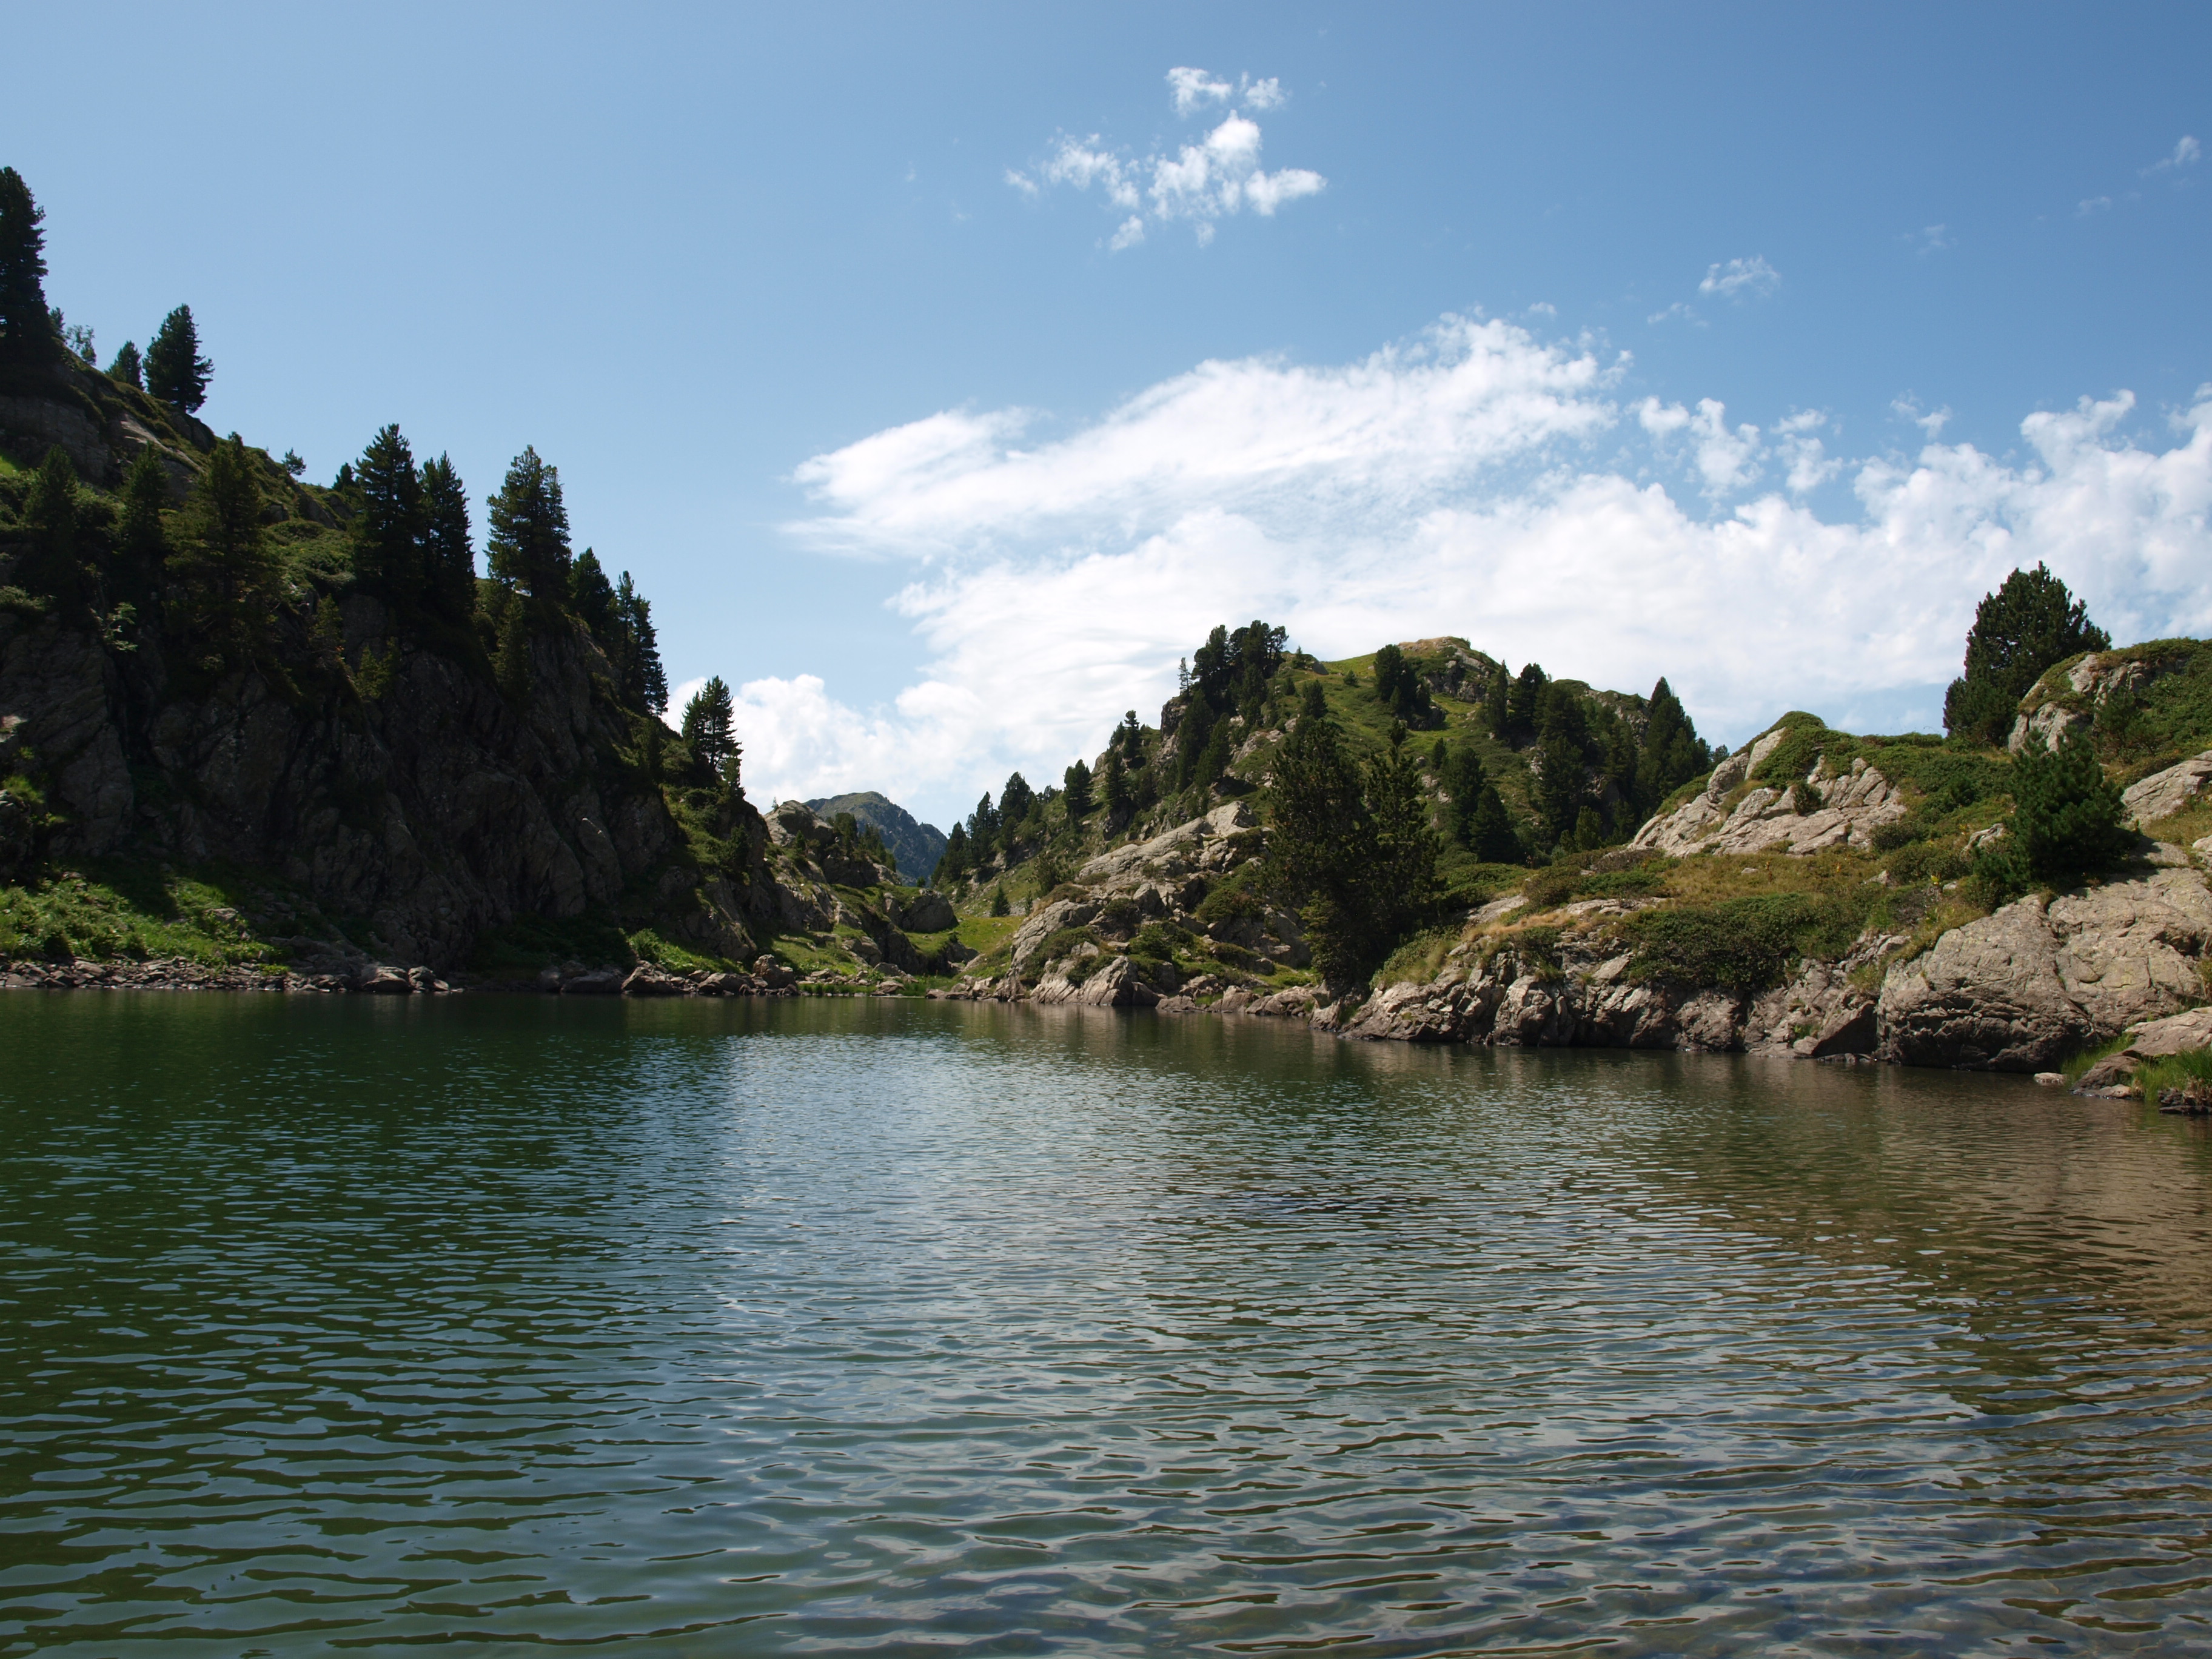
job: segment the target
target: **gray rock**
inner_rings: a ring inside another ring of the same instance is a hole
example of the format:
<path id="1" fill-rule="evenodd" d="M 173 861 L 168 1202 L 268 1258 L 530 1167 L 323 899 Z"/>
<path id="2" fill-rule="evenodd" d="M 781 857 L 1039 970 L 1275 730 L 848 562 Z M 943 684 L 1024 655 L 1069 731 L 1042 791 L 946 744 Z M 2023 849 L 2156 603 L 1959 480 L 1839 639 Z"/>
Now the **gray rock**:
<path id="1" fill-rule="evenodd" d="M 2160 822 L 2194 803 L 2209 781 L 2212 781 L 2212 750 L 2205 751 L 2137 781 L 2122 793 L 2127 823 L 2139 829 Z"/>

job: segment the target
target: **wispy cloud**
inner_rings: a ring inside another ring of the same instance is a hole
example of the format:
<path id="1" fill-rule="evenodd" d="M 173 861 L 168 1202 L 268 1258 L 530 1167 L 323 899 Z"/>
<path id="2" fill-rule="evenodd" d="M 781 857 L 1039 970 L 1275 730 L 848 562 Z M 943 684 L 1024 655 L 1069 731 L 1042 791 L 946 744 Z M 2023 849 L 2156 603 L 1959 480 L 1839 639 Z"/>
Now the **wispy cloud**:
<path id="1" fill-rule="evenodd" d="M 1738 301 L 1770 295 L 1781 286 L 1781 275 L 1761 256 L 1749 258 L 1734 258 L 1712 264 L 1698 286 L 1699 294 Z"/>
<path id="2" fill-rule="evenodd" d="M 1124 216 L 1107 244 L 1116 252 L 1144 242 L 1146 215 L 1156 222 L 1190 222 L 1201 246 L 1212 240 L 1218 221 L 1249 210 L 1270 218 L 1285 204 L 1325 190 L 1327 179 L 1309 168 L 1283 168 L 1269 173 L 1261 164 L 1262 132 L 1249 112 L 1278 107 L 1287 97 L 1276 79 L 1218 81 L 1202 70 L 1183 67 L 1170 70 L 1167 79 L 1176 113 L 1188 116 L 1209 105 L 1238 105 L 1198 141 L 1135 158 L 1104 147 L 1099 134 L 1079 139 L 1063 135 L 1046 159 L 1030 170 L 1007 169 L 1007 184 L 1032 201 L 1055 186 L 1086 191 L 1097 185 L 1110 208 Z"/>
<path id="3" fill-rule="evenodd" d="M 1923 256 L 1948 248 L 1952 244 L 1946 223 L 1937 223 L 1923 227 L 1910 239 L 1915 243 L 1917 253 Z"/>
<path id="4" fill-rule="evenodd" d="M 2113 206 L 2113 198 L 2107 194 L 2084 198 L 2078 203 L 2075 211 L 2077 217 L 2086 217 L 2100 212 L 2109 210 Z"/>
<path id="5" fill-rule="evenodd" d="M 2194 166 L 2201 159 L 2202 147 L 2194 136 L 2184 135 L 2179 141 L 2171 153 L 2142 170 L 2142 176 L 2149 177 L 2159 173 Z"/>
<path id="6" fill-rule="evenodd" d="M 1263 358 L 1204 363 L 1048 441 L 1023 410 L 940 413 L 811 459 L 798 473 L 818 508 L 790 531 L 805 547 L 860 547 L 918 565 L 896 604 L 927 653 L 912 684 L 881 708 L 853 708 L 813 677 L 755 681 L 738 693 L 757 794 L 878 787 L 928 812 L 952 811 L 1018 765 L 1036 781 L 1098 747 L 1119 710 L 1152 708 L 1173 690 L 1173 665 L 1214 623 L 1262 615 L 1325 657 L 1445 631 L 1468 635 L 1482 648 L 1606 684 L 1638 689 L 1664 672 L 1706 727 L 1733 739 L 1791 705 L 1847 717 L 1870 700 L 1931 723 L 1977 600 L 2014 566 L 2047 560 L 2117 636 L 2202 632 L 2212 624 L 2212 386 L 2178 416 L 2166 448 L 2128 438 L 2129 394 L 2026 418 L 2019 464 L 1939 440 L 1942 416 L 1902 405 L 1923 436 L 1914 458 L 1828 456 L 1826 416 L 1799 411 L 1760 428 L 1731 420 L 1719 401 L 1619 403 L 1623 361 L 1546 342 L 1507 324 L 1449 319 L 1423 338 L 1334 368 Z M 1849 477 L 1856 509 L 1825 518 L 1804 499 L 1823 483 Z M 1689 500 L 1649 477 L 1652 464 L 1686 470 Z"/>

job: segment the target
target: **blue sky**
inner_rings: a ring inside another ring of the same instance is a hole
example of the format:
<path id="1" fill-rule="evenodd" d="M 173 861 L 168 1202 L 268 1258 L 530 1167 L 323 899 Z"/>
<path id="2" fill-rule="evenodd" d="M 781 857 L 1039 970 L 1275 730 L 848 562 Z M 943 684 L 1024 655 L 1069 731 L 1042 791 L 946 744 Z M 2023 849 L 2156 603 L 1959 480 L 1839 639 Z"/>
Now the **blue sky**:
<path id="1" fill-rule="evenodd" d="M 738 683 L 756 797 L 878 787 L 943 823 L 1017 764 L 1043 782 L 1133 705 L 1151 714 L 1207 624 L 1264 615 L 1324 655 L 1447 632 L 1510 659 L 1636 690 L 1665 672 L 1709 733 L 1735 743 L 1792 705 L 1879 728 L 1933 725 L 1975 599 L 2016 562 L 2047 557 L 2123 637 L 2212 626 L 2212 335 L 2203 142 L 2212 142 L 2212 14 L 2200 7 L 1067 7 L 40 9 L 9 4 L 11 78 L 0 144 L 49 210 L 50 295 L 109 352 L 188 300 L 217 368 L 206 416 L 328 475 L 386 420 L 457 462 L 479 503 L 525 442 L 560 466 L 577 535 L 653 598 L 672 678 Z"/>

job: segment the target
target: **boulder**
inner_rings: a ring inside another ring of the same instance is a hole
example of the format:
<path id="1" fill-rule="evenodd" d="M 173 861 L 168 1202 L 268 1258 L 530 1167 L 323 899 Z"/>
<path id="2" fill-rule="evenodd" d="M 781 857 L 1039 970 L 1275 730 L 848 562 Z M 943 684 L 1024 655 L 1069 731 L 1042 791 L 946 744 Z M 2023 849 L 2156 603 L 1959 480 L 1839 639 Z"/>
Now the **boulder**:
<path id="1" fill-rule="evenodd" d="M 621 994 L 631 997 L 663 997 L 690 994 L 693 988 L 688 980 L 647 963 L 640 964 L 623 979 L 620 988 Z"/>
<path id="2" fill-rule="evenodd" d="M 621 968 L 610 966 L 590 969 L 573 975 L 563 975 L 559 989 L 563 995 L 617 995 L 623 992 L 628 975 Z"/>
<path id="3" fill-rule="evenodd" d="M 2212 894 L 2194 870 L 2159 870 L 2145 879 L 2111 883 L 2045 902 L 2033 896 L 1942 935 L 1926 956 L 1889 970 L 1878 1004 L 1882 1057 L 1909 1064 L 2032 1071 L 2047 1069 L 2068 1052 L 2192 1005 L 2203 992 L 2199 966 L 2212 939 Z"/>
<path id="4" fill-rule="evenodd" d="M 2012 752 L 2020 753 L 2032 732 L 2040 736 L 2048 746 L 2056 747 L 2065 732 L 2075 724 L 2093 719 L 2098 708 L 2115 691 L 2138 691 L 2188 665 L 2191 653 L 2183 650 L 2155 659 L 2131 658 L 2120 652 L 2089 653 L 2062 669 L 2051 671 L 2024 696 L 2007 743 Z"/>
<path id="5" fill-rule="evenodd" d="M 893 919 L 898 926 L 910 932 L 930 933 L 945 931 L 957 926 L 957 918 L 949 900 L 938 891 L 925 890 L 910 901 L 893 910 Z"/>
<path id="6" fill-rule="evenodd" d="M 2212 750 L 2208 750 L 2139 781 L 2122 793 L 2127 823 L 2138 829 L 2161 821 L 2192 804 L 2212 779 Z"/>

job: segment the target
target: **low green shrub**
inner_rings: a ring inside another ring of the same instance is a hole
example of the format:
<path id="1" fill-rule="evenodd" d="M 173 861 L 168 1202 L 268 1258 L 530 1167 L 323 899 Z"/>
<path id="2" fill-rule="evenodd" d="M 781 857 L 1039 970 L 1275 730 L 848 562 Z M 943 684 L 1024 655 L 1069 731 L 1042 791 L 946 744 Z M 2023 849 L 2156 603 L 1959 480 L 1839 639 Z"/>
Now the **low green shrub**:
<path id="1" fill-rule="evenodd" d="M 1840 957 L 1857 936 L 1864 921 L 1865 902 L 1803 894 L 1753 895 L 1705 906 L 1678 906 L 1644 911 L 1622 921 L 1618 935 L 1633 953 L 1628 973 L 1638 981 L 1720 988 L 1749 995 L 1782 983 L 1802 958 Z"/>
<path id="2" fill-rule="evenodd" d="M 1893 852 L 1883 862 L 1883 867 L 1899 885 L 1917 884 L 1931 881 L 1940 883 L 1960 879 L 1971 872 L 1972 862 L 1962 848 L 1916 840 Z"/>

